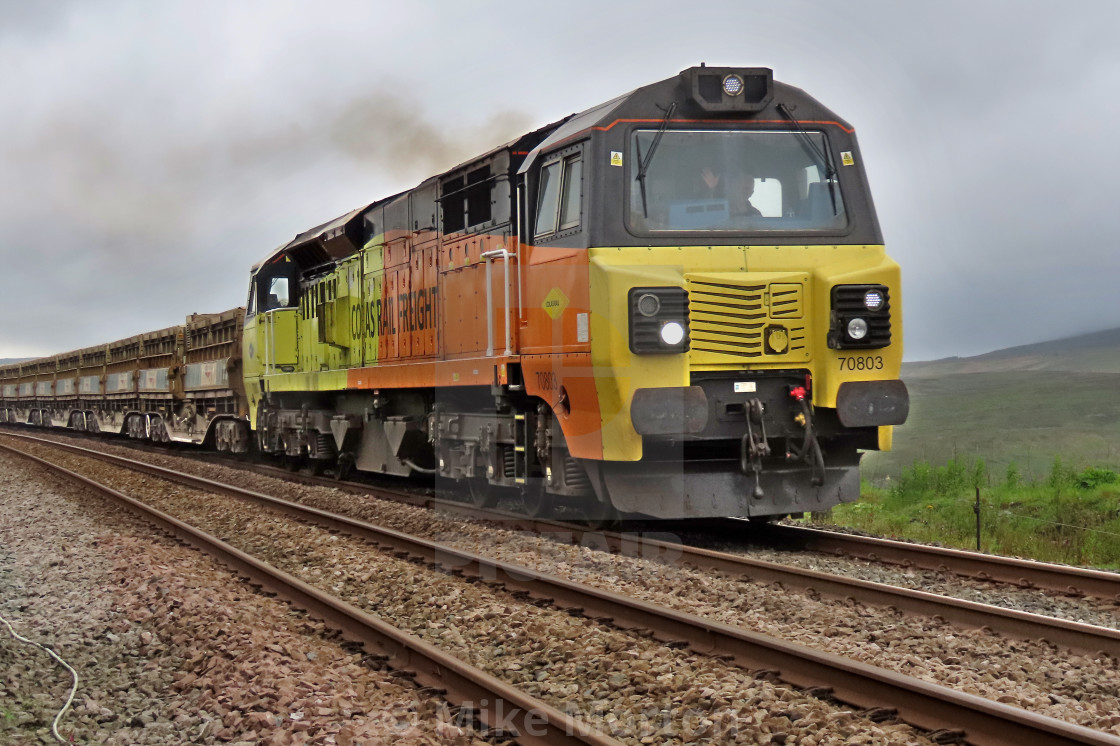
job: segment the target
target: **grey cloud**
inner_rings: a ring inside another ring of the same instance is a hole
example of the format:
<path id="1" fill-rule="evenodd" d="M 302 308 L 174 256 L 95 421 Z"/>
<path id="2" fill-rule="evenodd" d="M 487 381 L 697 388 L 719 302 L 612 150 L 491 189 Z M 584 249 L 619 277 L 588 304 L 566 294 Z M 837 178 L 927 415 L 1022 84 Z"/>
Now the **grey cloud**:
<path id="1" fill-rule="evenodd" d="M 943 2 L 935 3 L 720 0 L 700 10 L 667 0 L 651 0 L 640 8 L 578 0 L 546 17 L 516 3 L 393 5 L 329 0 L 312 5 L 200 0 L 188 6 L 121 1 L 41 3 L 0 0 L 0 105 L 6 133 L 0 139 L 0 314 L 20 321 L 0 328 L 0 357 L 80 346 L 172 323 L 193 311 L 219 310 L 242 302 L 250 264 L 298 231 L 413 184 L 529 129 L 700 62 L 771 66 L 777 78 L 803 88 L 856 125 L 890 254 L 903 266 L 907 359 L 963 354 L 1120 324 L 1120 304 L 1109 302 L 1120 267 L 1120 213 L 1114 206 L 1119 158 L 1111 128 L 1120 115 L 1120 49 L 1112 38 L 1120 13 L 1115 2 Z"/>
<path id="2" fill-rule="evenodd" d="M 54 0 L 50 2 L 38 2 L 26 0 L 0 0 L 0 39 L 7 37 L 39 38 L 47 36 L 56 31 L 67 22 L 71 15 L 70 11 L 78 4 L 78 0 Z"/>

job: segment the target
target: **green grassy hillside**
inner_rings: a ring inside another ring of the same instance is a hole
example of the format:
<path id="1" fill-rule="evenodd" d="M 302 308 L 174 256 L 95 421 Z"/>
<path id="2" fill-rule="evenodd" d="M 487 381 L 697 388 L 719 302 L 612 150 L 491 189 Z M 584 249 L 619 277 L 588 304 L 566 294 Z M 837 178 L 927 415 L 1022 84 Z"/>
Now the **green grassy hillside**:
<path id="1" fill-rule="evenodd" d="M 1002 475 L 1012 461 L 1027 480 L 1048 474 L 1055 457 L 1075 466 L 1120 466 L 1120 328 L 1073 338 L 1001 350 L 974 357 L 904 364 L 902 375 L 911 392 L 911 412 L 907 423 L 895 429 L 893 452 L 869 454 L 864 460 L 865 474 L 876 485 L 889 475 L 896 479 L 903 468 L 923 460 L 937 466 L 955 457 L 968 461 L 985 460 L 991 473 Z"/>

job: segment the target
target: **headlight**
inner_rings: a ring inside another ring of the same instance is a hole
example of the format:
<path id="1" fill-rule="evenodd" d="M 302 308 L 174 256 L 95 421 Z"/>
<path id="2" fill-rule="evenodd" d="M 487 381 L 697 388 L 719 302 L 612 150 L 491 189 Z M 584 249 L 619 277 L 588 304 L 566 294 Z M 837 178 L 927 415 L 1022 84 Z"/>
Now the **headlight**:
<path id="1" fill-rule="evenodd" d="M 726 75 L 722 82 L 722 87 L 725 94 L 732 97 L 737 96 L 743 92 L 744 86 L 744 80 L 739 75 L 733 74 Z"/>
<path id="2" fill-rule="evenodd" d="M 661 307 L 661 303 L 657 296 L 651 293 L 645 293 L 638 297 L 637 306 L 638 312 L 643 316 L 648 317 L 652 317 L 656 316 Z"/>
<path id="3" fill-rule="evenodd" d="M 681 287 L 645 287 L 630 289 L 629 296 L 630 351 L 638 354 L 657 353 L 683 353 L 689 350 L 689 309 L 687 292 Z"/>
<path id="4" fill-rule="evenodd" d="M 868 332 L 868 324 L 863 318 L 852 318 L 847 325 L 847 333 L 850 338 L 857 341 L 864 339 Z"/>
<path id="5" fill-rule="evenodd" d="M 890 345 L 892 336 L 891 321 L 891 298 L 889 286 L 879 284 L 862 284 L 858 285 L 835 285 L 831 291 L 831 318 L 827 342 L 830 349 L 881 349 Z"/>
<path id="6" fill-rule="evenodd" d="M 677 346 L 684 339 L 685 331 L 682 325 L 678 322 L 674 321 L 670 321 L 662 325 L 660 334 L 662 342 L 669 346 Z"/>

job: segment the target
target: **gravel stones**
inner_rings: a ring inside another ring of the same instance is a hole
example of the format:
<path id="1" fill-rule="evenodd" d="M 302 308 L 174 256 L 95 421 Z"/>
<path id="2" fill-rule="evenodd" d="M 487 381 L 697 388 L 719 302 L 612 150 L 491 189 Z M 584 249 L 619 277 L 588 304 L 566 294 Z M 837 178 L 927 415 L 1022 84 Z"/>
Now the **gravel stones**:
<path id="1" fill-rule="evenodd" d="M 440 734 L 441 701 L 419 695 L 414 686 L 370 667 L 364 656 L 331 640 L 321 624 L 252 589 L 202 555 L 166 539 L 151 536 L 151 529 L 124 516 L 106 514 L 99 500 L 80 496 L 74 488 L 22 460 L 0 453 L 0 611 L 23 636 L 49 646 L 79 671 L 79 692 L 72 711 L 60 723 L 60 733 L 78 743 L 129 744 L 234 743 L 248 744 L 471 743 L 474 734 L 468 727 Z M 0 635 L 0 742 L 16 744 L 53 743 L 48 727 L 69 691 L 70 677 L 46 655 L 14 641 L 4 629 Z"/>
<path id="2" fill-rule="evenodd" d="M 843 743 L 847 737 L 873 734 L 882 743 L 922 743 L 926 741 L 907 725 L 880 725 L 860 715 L 715 659 L 666 646 L 648 637 L 524 601 L 501 589 L 381 552 L 354 538 L 294 522 L 233 500 L 150 479 L 97 463 L 76 467 L 205 530 L 355 604 L 363 606 L 397 626 L 447 650 L 498 677 L 628 743 L 757 743 L 789 738 L 798 742 Z M 207 645 L 186 659 L 191 671 L 210 673 L 245 684 L 225 662 L 229 636 L 206 635 Z M 243 701 L 222 701 L 218 692 L 204 689 L 198 705 L 212 708 L 214 700 L 243 714 Z M 73 465 L 81 459 L 56 452 L 51 460 Z"/>
<path id="3" fill-rule="evenodd" d="M 230 469 L 156 454 L 143 459 L 360 518 L 519 564 L 772 635 L 1090 727 L 1120 734 L 1115 708 L 1120 685 L 1117 662 L 1106 657 L 1076 656 L 1041 641 L 1012 642 L 984 630 L 958 630 L 936 620 L 741 580 L 682 566 L 671 557 L 652 559 L 614 556 L 566 541 L 505 531 L 426 510 L 321 488 L 298 485 Z M 602 636 L 618 632 L 559 614 L 547 621 L 514 599 L 475 596 L 460 583 L 403 560 L 397 566 L 362 560 L 365 551 L 329 534 L 306 544 L 315 550 L 297 569 L 338 592 L 350 593 L 380 613 L 398 615 L 404 625 L 499 675 L 556 704 L 573 707 L 605 730 L 629 734 L 641 742 L 657 743 L 684 737 L 684 695 L 667 692 L 702 678 L 683 652 L 672 658 L 658 645 L 647 650 L 640 639 L 616 650 Z M 716 728 L 720 738 L 741 738 L 718 729 L 726 716 L 738 734 L 813 742 L 840 709 L 808 713 L 802 730 L 775 725 L 765 734 L 761 722 L 748 723 L 748 713 L 762 712 L 773 718 L 784 694 L 760 694 L 744 679 L 722 709 L 705 711 L 696 728 Z M 219 530 L 233 536 L 270 519 L 259 513 L 222 519 Z M 892 738 L 891 731 L 858 719 L 850 738 Z M 648 729 L 664 712 L 677 730 Z M 884 573 L 865 578 L 885 583 L 898 569 L 875 565 Z M 570 646 L 555 648 L 559 639 L 587 644 L 577 655 Z M 817 569 L 829 570 L 832 560 L 814 554 Z M 734 681 L 735 668 L 716 677 Z M 260 535 L 275 536 L 275 527 L 270 524 Z M 1045 599 L 1048 594 L 1024 590 L 1027 595 Z M 724 691 L 713 683 L 698 690 Z M 215 507 L 211 519 L 229 510 Z M 567 659 L 584 668 L 566 669 Z"/>

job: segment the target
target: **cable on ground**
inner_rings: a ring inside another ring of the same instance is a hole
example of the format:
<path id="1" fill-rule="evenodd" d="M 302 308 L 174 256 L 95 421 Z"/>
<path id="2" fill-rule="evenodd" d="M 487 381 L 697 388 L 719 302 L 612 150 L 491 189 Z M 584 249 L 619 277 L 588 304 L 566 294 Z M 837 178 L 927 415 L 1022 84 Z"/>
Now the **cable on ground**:
<path id="1" fill-rule="evenodd" d="M 65 667 L 72 677 L 73 683 L 70 693 L 64 705 L 52 722 L 51 731 L 55 739 L 60 743 L 70 743 L 59 734 L 57 727 L 60 721 L 72 704 L 78 688 L 78 675 L 76 671 L 50 648 L 23 637 L 16 633 L 13 626 L 1 615 L 0 620 L 7 628 L 11 636 L 22 643 L 29 644 L 39 648 L 44 651 L 60 664 Z"/>

